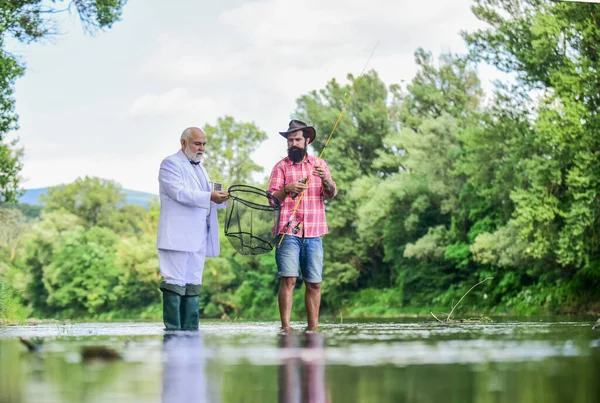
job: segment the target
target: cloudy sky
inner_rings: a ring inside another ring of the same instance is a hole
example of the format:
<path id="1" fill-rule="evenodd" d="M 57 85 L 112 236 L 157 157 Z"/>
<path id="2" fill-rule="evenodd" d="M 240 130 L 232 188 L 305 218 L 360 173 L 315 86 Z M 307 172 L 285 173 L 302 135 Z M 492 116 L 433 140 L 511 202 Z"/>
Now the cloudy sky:
<path id="1" fill-rule="evenodd" d="M 121 21 L 110 30 L 95 36 L 85 35 L 75 16 L 63 15 L 60 20 L 61 35 L 43 43 L 28 45 L 11 44 L 11 51 L 21 56 L 27 64 L 26 75 L 17 82 L 16 96 L 21 128 L 17 134 L 26 153 L 22 184 L 27 189 L 67 183 L 86 175 L 115 180 L 125 188 L 158 193 L 157 174 L 161 159 L 179 150 L 179 135 L 185 127 L 215 124 L 218 116 L 231 115 L 237 120 L 255 123 L 269 135 L 253 158 L 264 167 L 266 176 L 275 162 L 285 155 L 285 143 L 277 132 L 285 129 L 294 110 L 296 98 L 314 89 L 320 89 L 333 77 L 344 82 L 347 73 L 359 74 L 377 42 L 378 46 L 368 68 L 377 70 L 387 84 L 411 80 L 416 71 L 413 53 L 419 46 L 438 54 L 444 52 L 463 53 L 467 50 L 458 32 L 483 27 L 470 12 L 471 0 L 256 0 L 252 1 L 224 0 L 218 2 L 141 0 L 129 0 Z M 480 71 L 486 83 L 494 77 L 493 70 L 483 67 Z"/>

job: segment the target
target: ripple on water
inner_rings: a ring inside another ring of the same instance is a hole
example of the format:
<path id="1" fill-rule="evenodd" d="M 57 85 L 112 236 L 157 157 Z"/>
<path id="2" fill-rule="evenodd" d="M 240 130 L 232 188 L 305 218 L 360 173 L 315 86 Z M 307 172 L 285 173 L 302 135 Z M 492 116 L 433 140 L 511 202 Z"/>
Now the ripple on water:
<path id="1" fill-rule="evenodd" d="M 569 357 L 589 355 L 591 350 L 600 347 L 598 340 L 599 332 L 592 332 L 587 323 L 575 322 L 541 323 L 537 322 L 477 323 L 463 323 L 444 325 L 432 322 L 416 323 L 362 323 L 324 324 L 320 335 L 323 344 L 309 349 L 296 345 L 284 348 L 278 346 L 278 324 L 274 322 L 237 322 L 203 321 L 200 333 L 206 359 L 229 364 L 248 362 L 254 365 L 276 365 L 286 359 L 298 359 L 302 361 L 355 366 L 432 364 L 536 361 L 551 357 Z M 83 345 L 102 343 L 111 346 L 122 352 L 126 362 L 159 362 L 165 332 L 161 323 L 104 323 L 38 324 L 0 327 L 0 339 L 20 338 L 44 338 L 44 352 L 51 354 L 71 354 Z M 294 337 L 301 339 L 306 336 L 299 330 Z"/>

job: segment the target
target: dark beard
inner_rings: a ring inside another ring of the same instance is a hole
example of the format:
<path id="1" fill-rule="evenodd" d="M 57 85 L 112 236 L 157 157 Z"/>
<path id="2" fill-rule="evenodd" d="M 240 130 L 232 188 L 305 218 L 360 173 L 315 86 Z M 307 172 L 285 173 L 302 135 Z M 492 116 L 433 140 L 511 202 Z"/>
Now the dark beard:
<path id="1" fill-rule="evenodd" d="M 295 163 L 298 163 L 302 161 L 305 157 L 307 153 L 305 148 L 301 148 L 294 146 L 289 148 L 288 149 L 288 156 L 291 161 Z"/>

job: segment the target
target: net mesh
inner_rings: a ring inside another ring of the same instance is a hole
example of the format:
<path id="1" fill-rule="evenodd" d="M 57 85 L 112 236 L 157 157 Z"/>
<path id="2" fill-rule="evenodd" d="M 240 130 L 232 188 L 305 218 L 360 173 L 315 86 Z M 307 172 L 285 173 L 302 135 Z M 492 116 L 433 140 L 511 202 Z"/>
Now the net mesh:
<path id="1" fill-rule="evenodd" d="M 225 234 L 235 250 L 244 255 L 255 255 L 270 252 L 275 244 L 275 237 L 279 222 L 280 210 L 280 201 L 263 190 L 245 185 L 233 185 L 228 188 L 229 199 L 226 211 L 225 228 Z"/>

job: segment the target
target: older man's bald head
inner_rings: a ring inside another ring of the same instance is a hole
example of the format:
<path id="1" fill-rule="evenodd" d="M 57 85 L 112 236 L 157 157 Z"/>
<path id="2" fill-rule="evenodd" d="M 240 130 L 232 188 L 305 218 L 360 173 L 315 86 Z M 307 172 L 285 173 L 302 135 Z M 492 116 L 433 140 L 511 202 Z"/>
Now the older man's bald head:
<path id="1" fill-rule="evenodd" d="M 204 132 L 200 129 L 196 127 L 187 127 L 182 133 L 180 140 L 181 145 L 181 149 L 186 156 L 189 160 L 197 162 L 201 160 L 203 156 L 206 143 L 206 136 Z"/>
<path id="2" fill-rule="evenodd" d="M 187 139 L 192 135 L 205 135 L 204 133 L 200 128 L 196 127 L 187 127 L 182 133 L 180 139 L 182 140 Z"/>

